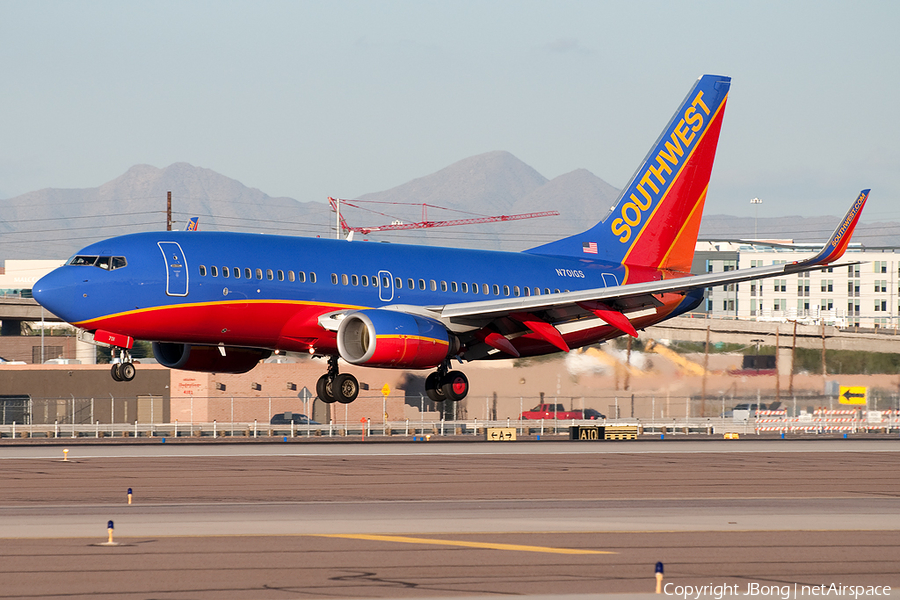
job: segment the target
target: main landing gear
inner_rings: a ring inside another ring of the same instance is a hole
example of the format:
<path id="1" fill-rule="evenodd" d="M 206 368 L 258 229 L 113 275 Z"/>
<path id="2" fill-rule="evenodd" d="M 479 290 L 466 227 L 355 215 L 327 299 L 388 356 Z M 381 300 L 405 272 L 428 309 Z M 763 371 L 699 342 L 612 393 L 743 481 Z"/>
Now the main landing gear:
<path id="1" fill-rule="evenodd" d="M 319 378 L 316 385 L 317 396 L 324 402 L 330 404 L 336 402 L 347 404 L 353 402 L 357 397 L 359 393 L 359 384 L 357 379 L 350 373 L 339 374 L 338 369 L 338 356 L 329 356 L 328 365 L 328 372 Z"/>
<path id="2" fill-rule="evenodd" d="M 467 377 L 460 371 L 449 371 L 449 361 L 441 365 L 438 370 L 428 376 L 425 381 L 425 386 L 426 394 L 432 401 L 439 402 L 445 400 L 458 401 L 464 399 L 468 393 L 469 387 Z"/>
<path id="3" fill-rule="evenodd" d="M 111 365 L 111 375 L 114 381 L 123 381 L 128 382 L 134 379 L 136 371 L 132 358 L 129 351 L 124 349 L 118 349 L 119 353 L 119 360 Z M 114 348 L 112 353 L 115 360 L 115 354 L 116 348 Z"/>

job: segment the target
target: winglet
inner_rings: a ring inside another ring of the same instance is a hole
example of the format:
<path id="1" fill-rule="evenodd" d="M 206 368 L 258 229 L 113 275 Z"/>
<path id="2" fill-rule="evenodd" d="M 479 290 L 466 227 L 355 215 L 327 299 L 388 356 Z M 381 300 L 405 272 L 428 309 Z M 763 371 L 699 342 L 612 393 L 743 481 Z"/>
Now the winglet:
<path id="1" fill-rule="evenodd" d="M 843 255 L 849 243 L 866 201 L 870 192 L 870 188 L 861 191 L 859 195 L 845 216 L 841 221 L 823 248 L 817 255 L 797 264 L 805 266 L 828 264 L 837 260 Z"/>

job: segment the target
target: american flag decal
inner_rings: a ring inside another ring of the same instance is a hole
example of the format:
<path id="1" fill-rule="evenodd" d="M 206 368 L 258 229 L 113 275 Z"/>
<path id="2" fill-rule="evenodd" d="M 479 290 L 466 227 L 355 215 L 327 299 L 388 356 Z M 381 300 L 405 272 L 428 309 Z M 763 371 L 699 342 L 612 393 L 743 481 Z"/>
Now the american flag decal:
<path id="1" fill-rule="evenodd" d="M 597 242 L 583 242 L 583 252 L 585 253 L 598 254 Z"/>

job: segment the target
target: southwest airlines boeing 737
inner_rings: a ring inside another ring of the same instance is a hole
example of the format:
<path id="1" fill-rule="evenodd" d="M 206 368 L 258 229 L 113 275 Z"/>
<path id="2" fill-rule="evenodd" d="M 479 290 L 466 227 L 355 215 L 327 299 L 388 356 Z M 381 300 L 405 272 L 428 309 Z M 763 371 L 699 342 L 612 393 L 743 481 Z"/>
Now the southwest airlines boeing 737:
<path id="1" fill-rule="evenodd" d="M 129 381 L 136 375 L 130 352 L 134 339 L 150 340 L 157 361 L 170 368 L 207 372 L 246 373 L 275 350 L 304 352 L 328 358 L 328 370 L 317 381 L 317 394 L 324 402 L 353 402 L 360 388 L 354 375 L 339 372 L 339 358 L 354 365 L 401 369 L 435 369 L 426 379 L 427 395 L 434 400 L 460 400 L 468 394 L 468 380 L 461 371 L 451 369 L 451 362 L 534 356 L 594 344 L 642 329 L 699 306 L 704 288 L 810 270 L 835 261 L 844 253 L 869 193 L 863 190 L 820 253 L 805 261 L 695 276 L 690 270 L 731 79 L 706 74 L 696 82 L 610 211 L 596 225 L 579 234 L 516 253 L 223 232 L 149 232 L 126 235 L 91 244 L 34 285 L 34 298 L 51 312 L 86 332 L 96 343 L 112 346 L 122 360 L 111 367 L 114 379 Z"/>

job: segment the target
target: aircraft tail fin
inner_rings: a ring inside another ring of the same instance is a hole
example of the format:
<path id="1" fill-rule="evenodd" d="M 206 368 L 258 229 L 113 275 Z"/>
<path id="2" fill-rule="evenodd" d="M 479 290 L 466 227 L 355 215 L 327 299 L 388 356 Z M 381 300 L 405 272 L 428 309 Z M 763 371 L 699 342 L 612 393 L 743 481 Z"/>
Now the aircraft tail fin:
<path id="1" fill-rule="evenodd" d="M 628 266 L 647 266 L 686 272 L 690 269 L 731 79 L 725 76 L 704 75 L 696 82 L 607 215 L 595 226 L 582 233 L 549 243 L 526 251 L 535 254 L 601 259 Z"/>
<path id="2" fill-rule="evenodd" d="M 187 223 L 185 227 L 185 231 L 199 231 L 199 217 L 192 217 Z"/>

